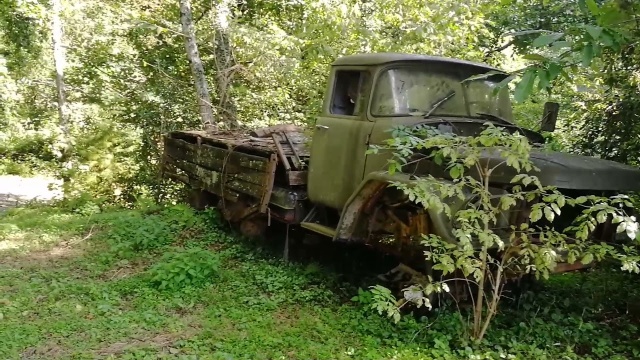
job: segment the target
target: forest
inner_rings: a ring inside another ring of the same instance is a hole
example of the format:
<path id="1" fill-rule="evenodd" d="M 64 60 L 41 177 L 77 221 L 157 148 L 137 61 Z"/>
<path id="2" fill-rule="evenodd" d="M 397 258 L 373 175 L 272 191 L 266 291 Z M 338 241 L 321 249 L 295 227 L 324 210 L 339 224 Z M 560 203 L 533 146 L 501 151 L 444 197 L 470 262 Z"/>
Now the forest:
<path id="1" fill-rule="evenodd" d="M 516 126 L 537 131 L 546 101 L 560 104 L 556 130 L 542 133 L 545 149 L 598 158 L 640 168 L 640 3 L 630 0 L 420 0 L 218 0 L 138 1 L 0 0 L 0 358 L 7 359 L 536 359 L 640 359 L 640 230 L 631 210 L 640 211 L 640 193 L 629 192 L 626 197 L 566 197 L 553 189 L 515 190 L 494 206 L 489 197 L 472 212 L 456 214 L 463 227 L 456 237 L 490 239 L 478 255 L 465 247 L 448 247 L 440 238 L 425 236 L 422 244 L 445 250 L 424 252 L 441 272 L 475 277 L 475 284 L 490 284 L 491 291 L 469 291 L 476 302 L 468 306 L 449 300 L 432 307 L 430 295 L 451 293 L 446 281 L 429 283 L 416 292 L 404 292 L 406 305 L 388 288 L 372 284 L 372 268 L 380 264 L 375 256 L 364 250 L 327 242 L 302 241 L 311 248 L 283 259 L 285 236 L 277 231 L 262 242 L 242 236 L 215 208 L 197 209 L 187 204 L 189 187 L 161 176 L 165 135 L 173 131 L 218 129 L 240 131 L 287 123 L 312 132 L 323 106 L 332 62 L 352 54 L 395 53 L 429 55 L 478 62 L 504 70 L 508 76 L 501 83 L 512 102 Z M 567 246 L 567 236 L 549 229 L 539 230 L 548 242 L 570 248 L 569 256 L 593 267 L 554 275 L 546 247 L 533 244 L 527 253 L 529 278 L 514 289 L 502 277 L 504 262 L 494 262 L 489 247 L 504 245 L 487 226 L 497 208 L 507 209 L 528 196 L 546 199 L 531 211 L 530 220 L 553 220 L 565 205 L 585 207 L 574 229 L 578 243 Z M 440 190 L 458 195 L 464 186 L 489 187 L 464 176 L 487 143 L 504 148 L 508 166 L 519 170 L 512 183 L 539 184 L 536 178 L 520 172 L 531 168 L 530 147 L 519 138 L 491 126 L 476 138 L 435 137 L 424 141 L 423 134 L 399 131 L 385 146 L 396 153 L 387 170 L 400 173 L 411 147 L 438 148 L 455 186 Z M 625 241 L 620 247 L 585 241 L 596 225 L 610 221 Z M 443 198 L 397 185 L 412 199 L 448 214 Z"/>

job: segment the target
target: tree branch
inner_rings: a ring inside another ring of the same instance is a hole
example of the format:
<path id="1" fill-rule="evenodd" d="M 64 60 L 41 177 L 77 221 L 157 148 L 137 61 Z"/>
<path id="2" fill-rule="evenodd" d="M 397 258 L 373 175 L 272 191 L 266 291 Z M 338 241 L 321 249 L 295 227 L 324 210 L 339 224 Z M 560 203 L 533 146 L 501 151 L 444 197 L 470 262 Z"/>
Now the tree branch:
<path id="1" fill-rule="evenodd" d="M 504 50 L 511 46 L 516 42 L 516 38 L 514 38 L 505 44 L 496 48 L 488 50 L 484 57 L 484 59 L 485 61 L 489 59 L 494 53 L 503 51 Z"/>
<path id="2" fill-rule="evenodd" d="M 210 12 L 210 11 L 213 7 L 213 2 L 211 2 L 207 8 L 194 20 L 194 24 L 197 24 L 206 14 Z"/>

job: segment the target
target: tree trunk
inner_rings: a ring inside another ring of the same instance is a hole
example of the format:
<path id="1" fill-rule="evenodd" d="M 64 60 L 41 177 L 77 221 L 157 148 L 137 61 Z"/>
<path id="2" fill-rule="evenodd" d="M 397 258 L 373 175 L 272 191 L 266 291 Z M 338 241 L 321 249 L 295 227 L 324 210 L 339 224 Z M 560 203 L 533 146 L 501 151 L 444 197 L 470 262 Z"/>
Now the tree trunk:
<path id="1" fill-rule="evenodd" d="M 182 30 L 184 37 L 187 57 L 193 74 L 198 101 L 200 114 L 203 126 L 207 129 L 215 126 L 211 99 L 202 62 L 199 53 L 196 41 L 190 0 L 180 0 L 180 15 Z"/>
<path id="2" fill-rule="evenodd" d="M 231 45 L 229 38 L 229 24 L 231 20 L 231 12 L 232 0 L 220 0 L 215 9 L 215 17 L 214 22 L 215 34 L 214 45 L 216 68 L 216 81 L 219 100 L 219 106 L 224 123 L 230 127 L 236 126 L 236 108 L 230 97 L 231 86 L 234 74 L 237 68 Z"/>
<path id="3" fill-rule="evenodd" d="M 64 71 L 66 59 L 62 42 L 63 32 L 60 16 L 62 9 L 61 0 L 52 0 L 52 37 L 53 57 L 56 76 L 55 80 L 57 92 L 58 111 L 59 121 L 59 136 L 57 145 L 59 149 L 59 161 L 61 168 L 61 176 L 65 184 L 68 183 L 68 176 L 65 172 L 69 166 L 70 148 L 69 127 L 66 110 L 66 99 L 65 92 Z"/>
<path id="4" fill-rule="evenodd" d="M 65 117 L 65 112 L 64 108 L 65 102 L 65 94 L 64 75 L 65 57 L 64 50 L 62 46 L 62 26 L 60 18 L 61 6 L 61 0 L 52 0 L 52 35 L 53 55 L 56 74 L 56 82 L 57 92 L 59 124 L 61 128 L 66 129 L 67 125 Z"/>

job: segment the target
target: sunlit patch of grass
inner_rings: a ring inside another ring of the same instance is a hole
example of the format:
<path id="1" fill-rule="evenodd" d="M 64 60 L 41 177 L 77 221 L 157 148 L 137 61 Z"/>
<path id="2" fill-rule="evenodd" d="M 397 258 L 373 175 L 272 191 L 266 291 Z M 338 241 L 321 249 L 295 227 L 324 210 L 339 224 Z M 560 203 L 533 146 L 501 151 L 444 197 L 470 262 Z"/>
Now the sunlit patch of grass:
<path id="1" fill-rule="evenodd" d="M 102 214 L 91 216 L 86 216 L 69 212 L 63 209 L 38 204 L 33 206 L 10 209 L 0 213 L 0 255 L 23 255 L 31 251 L 43 251 L 50 250 L 61 244 L 77 243 L 82 241 L 96 232 L 89 225 L 96 222 Z"/>

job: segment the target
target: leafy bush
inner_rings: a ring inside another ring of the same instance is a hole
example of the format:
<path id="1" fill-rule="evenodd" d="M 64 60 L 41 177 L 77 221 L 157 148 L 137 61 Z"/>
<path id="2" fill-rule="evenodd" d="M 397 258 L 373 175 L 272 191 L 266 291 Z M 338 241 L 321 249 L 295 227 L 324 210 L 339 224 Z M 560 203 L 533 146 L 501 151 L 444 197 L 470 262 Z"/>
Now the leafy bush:
<path id="1" fill-rule="evenodd" d="M 508 276 L 530 274 L 547 279 L 559 261 L 588 264 L 595 260 L 614 259 L 620 262 L 623 270 L 640 273 L 635 247 L 640 239 L 637 220 L 624 210 L 633 206 L 626 197 L 616 196 L 608 198 L 591 195 L 573 199 L 552 186 L 544 186 L 536 176 L 529 173 L 539 172 L 530 156 L 533 147 L 527 138 L 487 123 L 477 136 L 461 136 L 441 132 L 429 126 L 410 129 L 397 128 L 388 144 L 395 154 L 389 165 L 389 173 L 402 170 L 403 165 L 423 157 L 448 170 L 450 181 L 441 181 L 431 174 L 416 181 L 417 185 L 397 182 L 391 184 L 403 191 L 409 199 L 429 210 L 445 214 L 453 226 L 450 234 L 423 234 L 420 242 L 425 248 L 425 259 L 433 262 L 433 270 L 441 272 L 443 279 L 437 282 L 432 276 L 422 284 L 403 289 L 404 300 L 431 308 L 431 296 L 436 293 L 449 292 L 448 281 L 466 281 L 473 304 L 471 335 L 475 340 L 482 340 L 498 310 Z M 609 218 L 617 228 L 616 233 L 626 233 L 629 245 L 600 242 L 590 237 L 599 224 L 604 224 Z M 375 308 L 398 322 L 401 316 L 394 308 L 396 301 L 389 291 L 374 288 Z M 528 219 L 518 224 L 499 225 L 499 215 L 523 205 L 530 209 Z M 575 208 L 578 214 L 570 218 L 571 225 L 564 229 L 548 225 L 567 208 Z M 493 193 L 494 171 L 514 174 L 503 193 Z M 453 274 L 462 274 L 459 279 Z"/>
<path id="2" fill-rule="evenodd" d="M 145 217 L 134 216 L 126 218 L 116 219 L 109 234 L 109 239 L 113 246 L 113 249 L 121 253 L 128 250 L 135 251 L 141 251 L 155 249 L 171 244 L 174 240 L 174 236 L 170 226 L 164 220 L 160 215 L 152 215 Z"/>
<path id="3" fill-rule="evenodd" d="M 149 271 L 151 276 L 151 283 L 161 290 L 178 290 L 187 287 L 199 287 L 211 282 L 213 278 L 218 276 L 220 263 L 219 257 L 211 252 L 200 248 L 185 249 L 187 250 L 179 249 L 165 254 L 159 263 L 155 264 Z"/>
<path id="4" fill-rule="evenodd" d="M 4 174 L 19 175 L 31 175 L 39 173 L 46 173 L 51 172 L 56 165 L 56 157 L 52 146 L 54 139 L 49 128 L 44 128 L 34 129 L 34 127 L 28 125 L 28 121 L 24 119 L 18 122 L 14 119 L 0 119 L 0 173 Z"/>
<path id="5" fill-rule="evenodd" d="M 186 205 L 174 205 L 169 207 L 159 208 L 150 208 L 146 215 L 139 212 L 131 212 L 124 216 L 116 218 L 109 222 L 110 230 L 107 236 L 114 250 L 120 254 L 133 251 L 134 252 L 155 250 L 169 245 L 179 240 L 185 240 L 192 241 L 199 237 L 208 235 L 207 230 L 218 220 L 208 212 L 200 215 Z"/>

